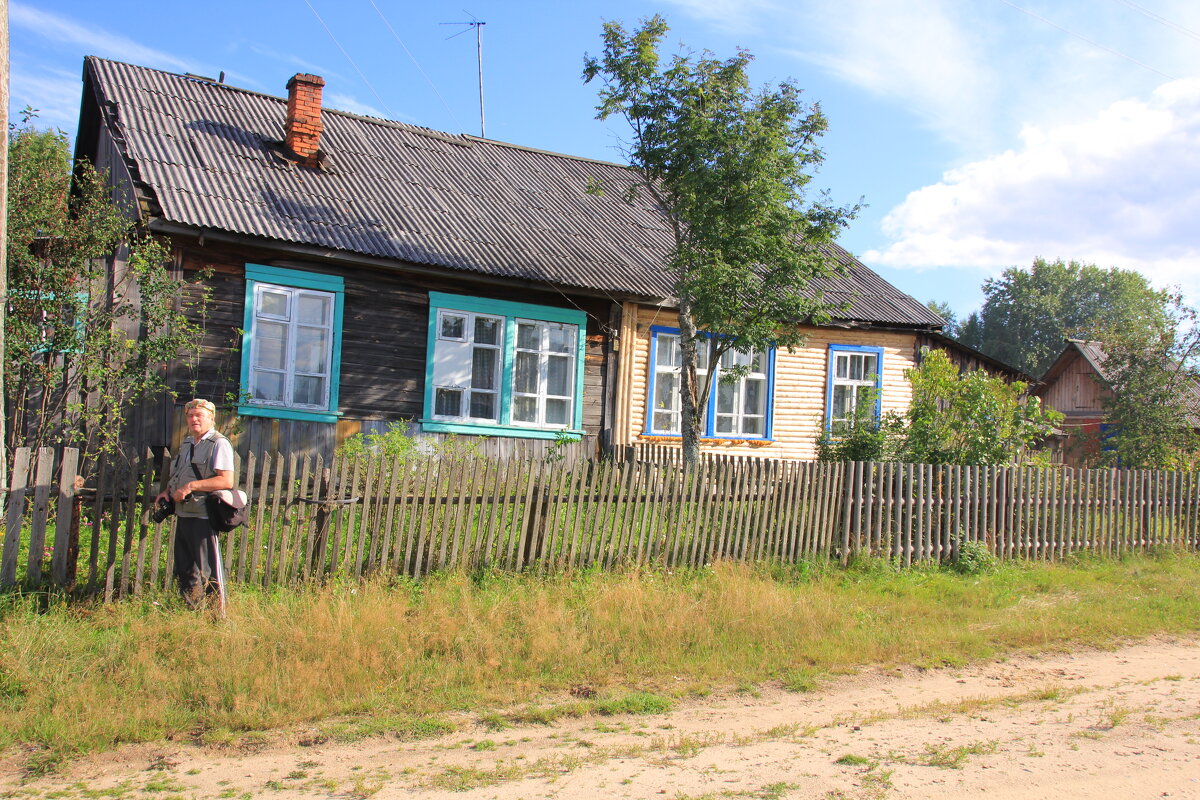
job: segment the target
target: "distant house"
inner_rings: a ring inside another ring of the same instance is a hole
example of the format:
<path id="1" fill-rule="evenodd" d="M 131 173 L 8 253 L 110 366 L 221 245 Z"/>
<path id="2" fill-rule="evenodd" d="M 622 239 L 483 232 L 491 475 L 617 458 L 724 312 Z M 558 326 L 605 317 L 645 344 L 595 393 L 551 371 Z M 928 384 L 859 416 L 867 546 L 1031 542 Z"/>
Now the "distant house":
<path id="1" fill-rule="evenodd" d="M 1034 394 L 1042 398 L 1044 404 L 1063 413 L 1064 418 L 1054 444 L 1055 460 L 1069 466 L 1082 467 L 1095 465 L 1107 431 L 1105 420 L 1105 401 L 1113 397 L 1109 377 L 1104 368 L 1106 357 L 1102 342 L 1071 339 L 1066 342 L 1063 350 L 1042 378 Z M 1200 382 L 1193 380 L 1185 384 L 1197 412 L 1187 420 L 1192 427 L 1200 429 Z"/>
<path id="2" fill-rule="evenodd" d="M 415 433 L 549 441 L 567 435 L 598 449 L 678 436 L 678 332 L 669 283 L 658 267 L 672 242 L 669 230 L 653 207 L 623 198 L 631 177 L 623 166 L 321 108 L 323 79 L 310 75 L 293 76 L 282 99 L 214 82 L 91 57 L 84 64 L 84 92 L 76 153 L 106 170 L 128 207 L 149 229 L 170 239 L 179 276 L 206 274 L 211 293 L 197 362 L 175 364 L 169 379 L 182 399 L 193 393 L 212 398 L 234 419 L 238 448 L 327 451 L 353 433 L 405 420 Z M 906 409 L 910 395 L 904 375 L 931 341 L 970 361 L 980 356 L 939 335 L 943 320 L 833 244 L 827 253 L 845 268 L 844 275 L 812 286 L 848 308 L 828 325 L 809 328 L 810 340 L 803 349 L 734 355 L 711 369 L 749 368 L 736 379 L 719 382 L 706 413 L 706 448 L 808 458 L 822 428 L 851 414 L 864 397 L 878 397 L 875 412 Z M 171 446 L 182 434 L 179 404 L 166 399 L 140 417 L 139 443 Z M 600 196 L 586 190 L 596 181 L 612 189 Z"/>

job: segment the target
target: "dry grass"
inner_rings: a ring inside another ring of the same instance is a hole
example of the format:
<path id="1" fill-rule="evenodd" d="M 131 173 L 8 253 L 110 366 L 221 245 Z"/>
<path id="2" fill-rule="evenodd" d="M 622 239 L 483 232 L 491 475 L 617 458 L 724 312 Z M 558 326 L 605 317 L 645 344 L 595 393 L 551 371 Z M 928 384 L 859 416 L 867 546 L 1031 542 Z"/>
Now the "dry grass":
<path id="1" fill-rule="evenodd" d="M 524 706 L 532 698 L 555 699 L 574 687 L 595 687 L 598 706 L 633 689 L 669 694 L 676 685 L 698 690 L 777 680 L 791 684 L 867 664 L 956 664 L 1013 650 L 1043 649 L 1200 627 L 1200 601 L 1193 590 L 1200 568 L 1196 555 L 1005 568 L 992 575 L 966 577 L 935 569 L 898 572 L 876 562 L 844 571 L 805 565 L 787 569 L 724 564 L 681 574 L 640 571 L 550 577 L 445 575 L 417 584 L 364 583 L 285 593 L 238 592 L 225 622 L 186 612 L 170 598 L 105 606 L 40 608 L 33 598 L 11 598 L 0 612 L 0 747 L 38 744 L 41 763 L 123 742 L 168 738 L 234 744 L 260 730 L 318 721 L 336 736 L 341 729 L 415 736 L 445 733 L 447 711 Z"/>

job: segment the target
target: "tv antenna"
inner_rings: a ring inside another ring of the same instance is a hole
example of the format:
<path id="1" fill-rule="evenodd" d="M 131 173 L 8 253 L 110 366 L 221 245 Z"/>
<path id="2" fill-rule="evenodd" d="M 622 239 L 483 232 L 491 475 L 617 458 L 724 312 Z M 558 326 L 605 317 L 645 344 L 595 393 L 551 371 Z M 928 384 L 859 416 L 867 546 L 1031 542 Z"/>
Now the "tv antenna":
<path id="1" fill-rule="evenodd" d="M 438 24 L 447 25 L 464 25 L 468 27 L 463 30 L 451 35 L 447 39 L 453 38 L 466 32 L 471 28 L 475 28 L 477 39 L 477 55 L 480 122 L 480 137 L 486 139 L 485 124 L 483 80 L 482 59 L 482 42 L 481 31 L 486 22 L 478 20 L 474 15 L 463 11 L 471 17 L 471 21 L 463 22 L 444 22 Z"/>

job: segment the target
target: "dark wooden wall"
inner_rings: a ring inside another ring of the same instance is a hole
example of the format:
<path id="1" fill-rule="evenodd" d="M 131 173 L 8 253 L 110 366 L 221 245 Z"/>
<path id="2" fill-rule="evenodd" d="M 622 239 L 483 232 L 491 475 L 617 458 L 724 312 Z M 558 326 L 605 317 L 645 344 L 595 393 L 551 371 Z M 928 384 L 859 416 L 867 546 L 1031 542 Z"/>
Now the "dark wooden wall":
<path id="1" fill-rule="evenodd" d="M 428 294 L 430 290 L 584 310 L 588 314 L 582 425 L 593 442 L 604 425 L 604 401 L 611 300 L 473 282 L 470 275 L 438 277 L 398 270 L 379 270 L 327 261 L 301 262 L 275 252 L 193 241 L 176 241 L 177 268 L 181 276 L 194 282 L 205 270 L 210 294 L 202 303 L 197 291 L 187 299 L 202 309 L 203 332 L 195 359 L 183 358 L 172 366 L 169 382 L 178 396 L 178 402 L 165 401 L 149 418 L 145 444 L 175 446 L 183 435 L 181 404 L 192 396 L 210 398 L 221 408 L 222 428 L 232 434 L 240 449 L 328 452 L 347 436 L 391 420 L 419 420 L 423 412 L 428 318 Z M 237 402 L 241 365 L 241 329 L 244 324 L 245 263 L 255 263 L 342 276 L 345 282 L 339 409 L 345 415 L 338 424 L 296 422 L 254 417 L 233 418 L 229 411 Z"/>

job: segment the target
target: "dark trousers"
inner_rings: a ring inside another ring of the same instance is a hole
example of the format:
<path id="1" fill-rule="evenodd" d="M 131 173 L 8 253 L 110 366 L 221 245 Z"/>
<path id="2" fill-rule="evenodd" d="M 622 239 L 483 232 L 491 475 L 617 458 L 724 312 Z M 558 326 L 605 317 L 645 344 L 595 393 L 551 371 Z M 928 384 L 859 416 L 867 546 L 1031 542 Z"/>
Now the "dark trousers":
<path id="1" fill-rule="evenodd" d="M 221 602 L 224 596 L 224 576 L 220 556 L 218 537 L 206 518 L 177 517 L 174 551 L 174 571 L 182 595 L 189 605 L 198 606 L 204 601 L 205 595 L 216 595 Z"/>

